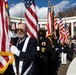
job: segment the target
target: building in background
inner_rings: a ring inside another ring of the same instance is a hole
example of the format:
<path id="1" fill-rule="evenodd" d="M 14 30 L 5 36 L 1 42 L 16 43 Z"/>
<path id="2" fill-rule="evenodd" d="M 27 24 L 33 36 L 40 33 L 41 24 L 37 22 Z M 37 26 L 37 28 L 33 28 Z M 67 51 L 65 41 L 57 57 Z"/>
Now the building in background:
<path id="1" fill-rule="evenodd" d="M 76 16 L 72 17 L 69 17 L 63 18 L 63 22 L 65 25 L 65 19 L 66 21 L 66 22 L 69 28 L 70 32 L 71 38 L 76 37 Z M 18 24 L 18 23 L 23 22 L 21 23 L 25 23 L 25 18 L 12 17 L 10 19 L 11 23 L 16 24 L 16 28 Z M 38 23 L 41 29 L 42 26 L 43 27 L 46 29 L 47 19 L 38 19 Z M 57 20 L 59 24 L 59 17 Z"/>

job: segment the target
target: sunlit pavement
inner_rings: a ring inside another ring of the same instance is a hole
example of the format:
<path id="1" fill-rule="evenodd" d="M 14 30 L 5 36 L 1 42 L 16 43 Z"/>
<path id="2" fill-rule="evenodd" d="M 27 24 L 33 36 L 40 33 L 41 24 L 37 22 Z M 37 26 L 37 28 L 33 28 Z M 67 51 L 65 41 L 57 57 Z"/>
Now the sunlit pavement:
<path id="1" fill-rule="evenodd" d="M 69 69 L 69 67 L 72 62 L 71 62 L 67 60 L 67 64 L 65 65 L 60 64 L 59 70 L 58 71 L 58 75 L 74 75 L 72 72 L 75 72 L 75 74 L 76 75 L 76 69 L 74 70 L 73 71 L 74 67 L 72 70 L 70 68 L 70 74 L 66 72 L 68 71 L 69 73 L 68 67 Z M 74 55 L 74 59 L 76 57 L 75 53 Z M 75 65 L 72 65 L 76 67 L 76 63 L 75 61 Z M 73 60 L 72 59 L 72 61 L 73 61 Z"/>

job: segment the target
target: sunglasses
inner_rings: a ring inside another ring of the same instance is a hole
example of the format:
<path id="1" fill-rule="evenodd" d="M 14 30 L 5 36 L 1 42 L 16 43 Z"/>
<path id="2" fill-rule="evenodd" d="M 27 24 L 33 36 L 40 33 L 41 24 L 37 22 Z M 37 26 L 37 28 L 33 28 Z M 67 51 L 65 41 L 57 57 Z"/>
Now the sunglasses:
<path id="1" fill-rule="evenodd" d="M 26 32 L 24 30 L 19 28 L 20 29 L 16 29 L 16 32 Z"/>

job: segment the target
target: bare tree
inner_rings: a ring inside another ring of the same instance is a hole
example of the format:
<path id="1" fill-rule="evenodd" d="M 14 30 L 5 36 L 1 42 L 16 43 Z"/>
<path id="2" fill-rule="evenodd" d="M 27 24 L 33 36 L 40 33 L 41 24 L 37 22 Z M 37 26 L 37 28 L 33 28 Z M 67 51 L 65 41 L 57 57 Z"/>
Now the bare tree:
<path id="1" fill-rule="evenodd" d="M 76 16 L 76 5 L 71 7 L 70 7 L 65 10 L 61 12 L 63 18 L 64 17 L 69 17 Z M 59 16 L 59 13 L 58 14 Z"/>

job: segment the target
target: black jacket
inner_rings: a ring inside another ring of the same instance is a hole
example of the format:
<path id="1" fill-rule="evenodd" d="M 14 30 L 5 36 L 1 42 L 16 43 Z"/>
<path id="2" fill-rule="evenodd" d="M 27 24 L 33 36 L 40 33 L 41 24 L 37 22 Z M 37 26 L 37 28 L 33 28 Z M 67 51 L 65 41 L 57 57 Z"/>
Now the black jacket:
<path id="1" fill-rule="evenodd" d="M 68 49 L 68 46 L 69 45 L 65 44 L 61 47 L 63 47 L 62 51 L 63 53 L 67 53 Z"/>
<path id="2" fill-rule="evenodd" d="M 25 40 L 21 42 L 21 43 L 17 45 L 18 50 L 20 50 L 20 54 L 19 57 L 15 56 L 17 67 L 19 66 L 19 61 L 22 60 L 23 62 L 22 72 L 21 75 L 23 75 L 23 74 L 26 70 L 32 61 L 34 61 L 34 63 L 32 67 L 28 73 L 27 75 L 38 75 L 37 66 L 35 61 L 36 57 L 37 49 L 36 50 L 37 46 L 37 40 L 32 38 L 30 38 L 30 39 L 27 46 L 26 51 L 27 52 L 22 52 L 22 50 L 24 43 Z M 25 39 L 28 37 L 27 35 Z"/>

